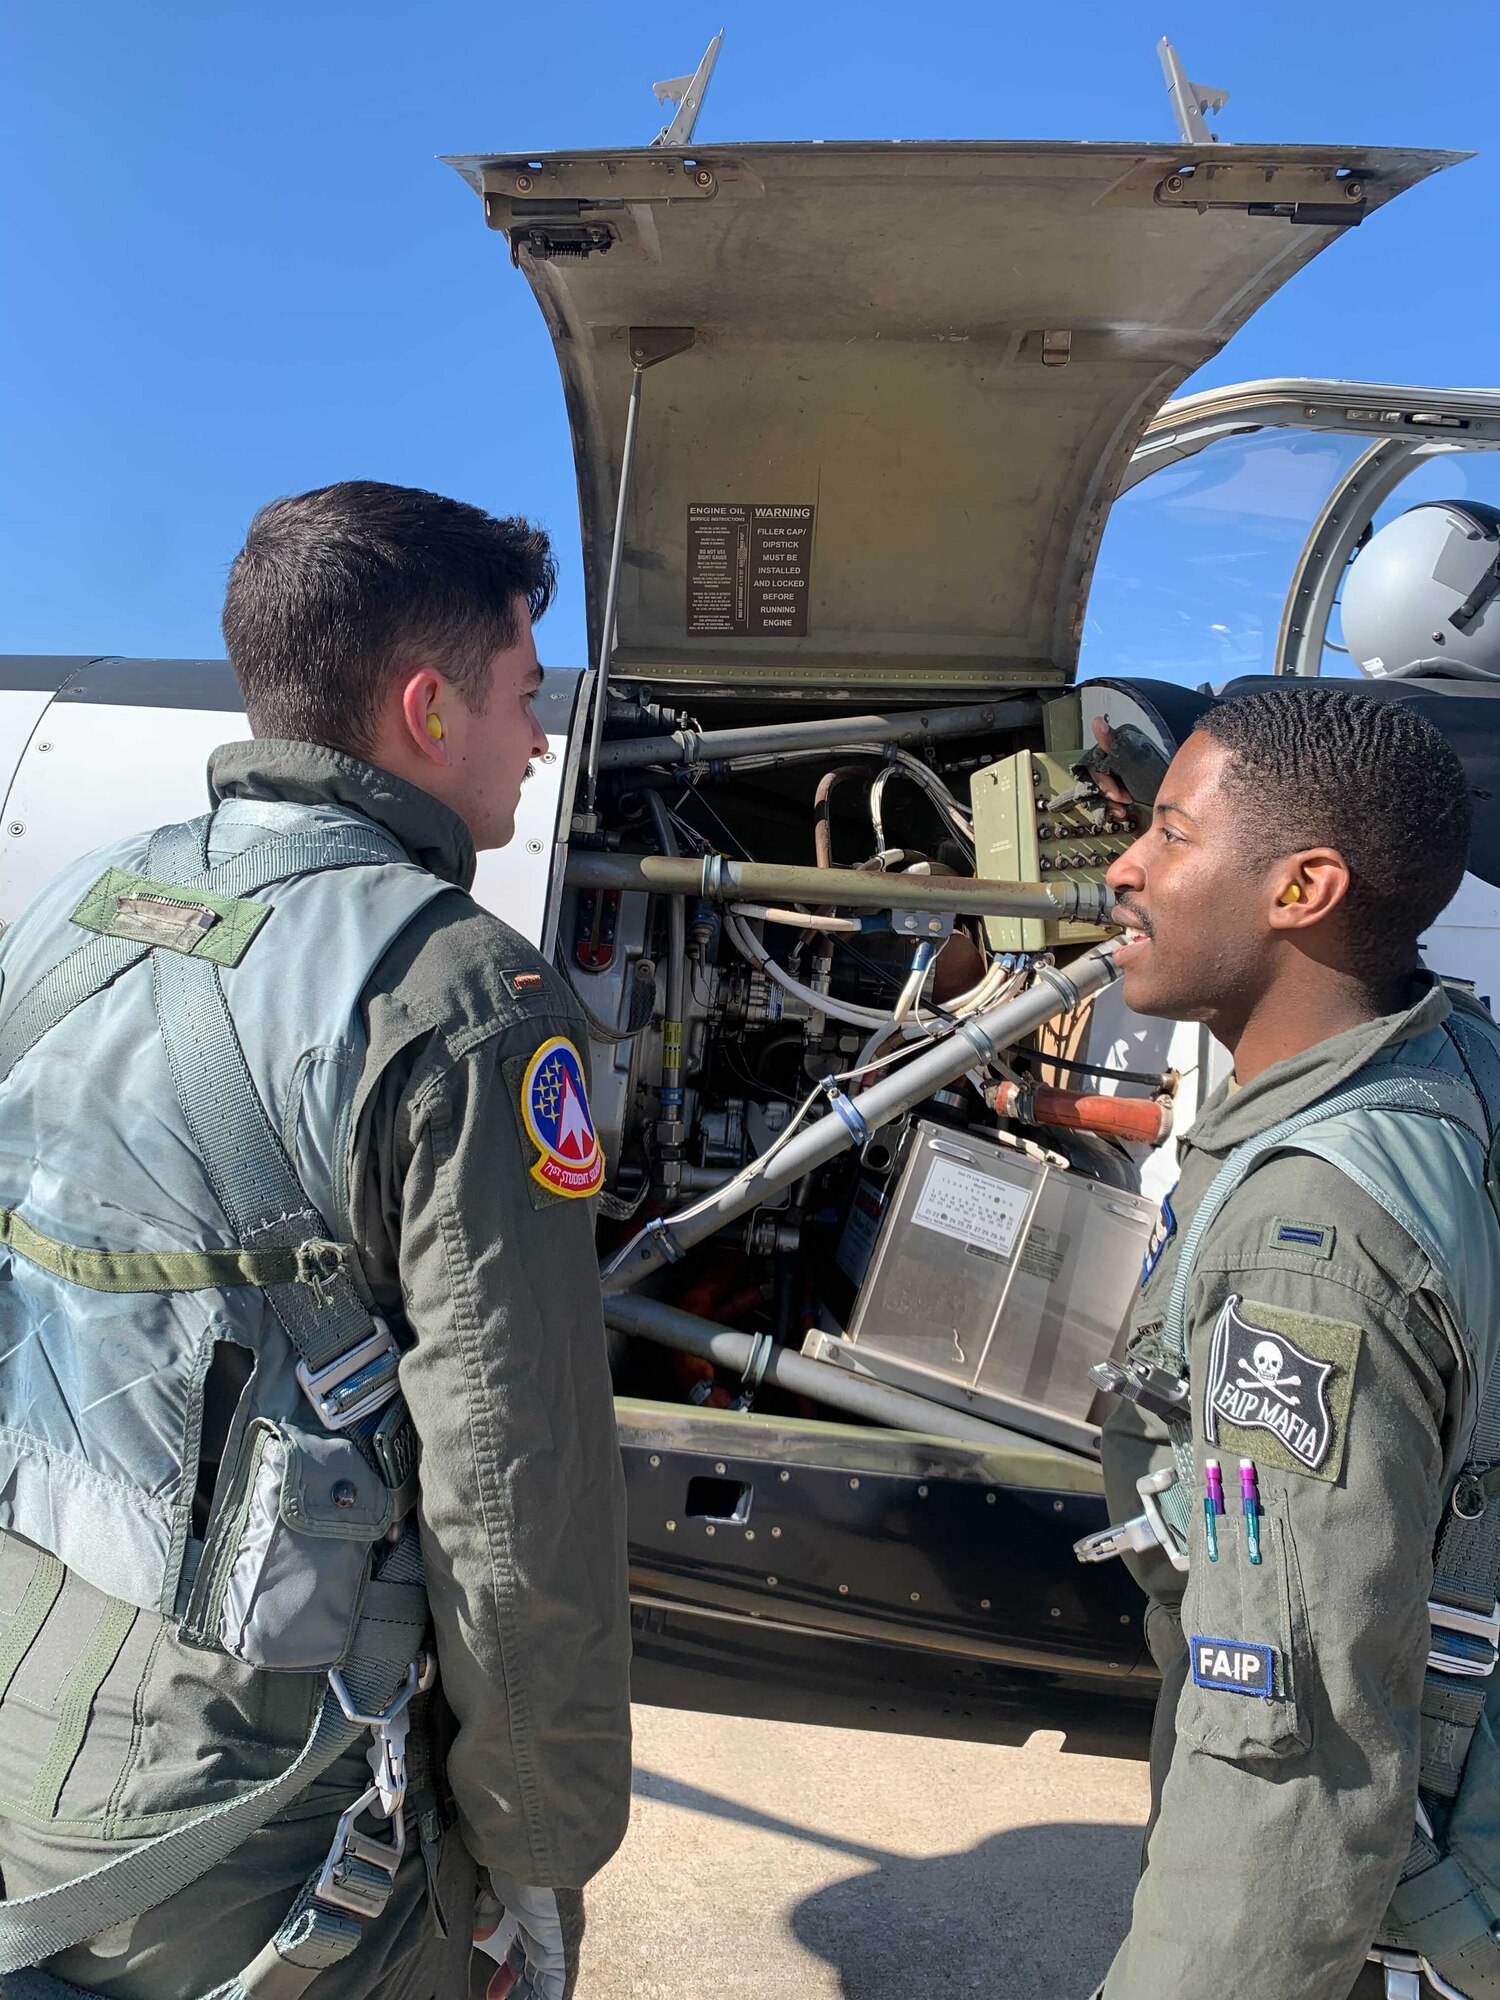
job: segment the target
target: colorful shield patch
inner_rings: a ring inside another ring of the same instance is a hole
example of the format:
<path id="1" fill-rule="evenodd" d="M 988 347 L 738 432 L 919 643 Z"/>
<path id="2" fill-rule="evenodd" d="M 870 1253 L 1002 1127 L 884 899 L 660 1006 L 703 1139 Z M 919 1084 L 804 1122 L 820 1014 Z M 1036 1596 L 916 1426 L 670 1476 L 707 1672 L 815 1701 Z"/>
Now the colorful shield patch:
<path id="1" fill-rule="evenodd" d="M 523 1126 L 541 1156 L 529 1169 L 534 1179 L 543 1186 L 565 1197 L 586 1197 L 596 1193 L 604 1177 L 604 1161 L 589 1110 L 580 1056 L 568 1038 L 555 1035 L 542 1044 L 527 1064 L 521 1084 L 520 1104 Z"/>

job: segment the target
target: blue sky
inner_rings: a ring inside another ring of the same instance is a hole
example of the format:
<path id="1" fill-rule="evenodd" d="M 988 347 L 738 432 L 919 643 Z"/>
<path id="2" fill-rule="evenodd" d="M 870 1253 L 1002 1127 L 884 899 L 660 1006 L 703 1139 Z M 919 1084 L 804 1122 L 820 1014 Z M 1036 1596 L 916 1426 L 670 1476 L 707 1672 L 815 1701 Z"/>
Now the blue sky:
<path id="1" fill-rule="evenodd" d="M 1494 249 L 1500 11 L 1484 0 L 1419 11 L 1383 0 L 1354 11 L 1286 4 L 1213 8 L 1080 0 L 1068 10 L 988 5 L 612 5 L 482 9 L 448 0 L 275 0 L 243 5 L 155 0 L 151 8 L 19 0 L 4 27 L 0 257 L 8 303 L 0 328 L 0 651 L 215 655 L 223 576 L 253 509 L 271 496 L 354 474 L 418 483 L 546 522 L 563 553 L 563 594 L 542 635 L 549 658 L 579 663 L 584 649 L 572 467 L 560 390 L 534 301 L 439 152 L 644 143 L 661 121 L 650 82 L 692 67 L 713 30 L 726 26 L 725 50 L 697 133 L 701 140 L 834 137 L 1167 138 L 1173 130 L 1153 44 L 1169 32 L 1195 76 L 1232 90 L 1221 137 L 1471 148 L 1489 156 L 1442 175 L 1334 246 L 1253 321 L 1197 382 L 1299 373 L 1452 384 L 1500 383 L 1500 281 Z M 1165 576 L 1138 576 L 1154 542 L 1122 519 L 1096 602 L 1089 663 L 1150 668 Z"/>

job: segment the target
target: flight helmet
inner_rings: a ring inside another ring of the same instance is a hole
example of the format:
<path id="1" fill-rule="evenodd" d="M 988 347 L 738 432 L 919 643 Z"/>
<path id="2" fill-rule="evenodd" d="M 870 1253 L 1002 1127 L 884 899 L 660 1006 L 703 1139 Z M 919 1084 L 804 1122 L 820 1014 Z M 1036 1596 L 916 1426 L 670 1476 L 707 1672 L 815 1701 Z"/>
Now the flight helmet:
<path id="1" fill-rule="evenodd" d="M 1342 588 L 1342 622 L 1345 645 L 1360 671 L 1371 678 L 1441 677 L 1500 680 L 1500 508 L 1467 500 L 1426 502 L 1412 508 L 1373 535 L 1353 563 Z"/>

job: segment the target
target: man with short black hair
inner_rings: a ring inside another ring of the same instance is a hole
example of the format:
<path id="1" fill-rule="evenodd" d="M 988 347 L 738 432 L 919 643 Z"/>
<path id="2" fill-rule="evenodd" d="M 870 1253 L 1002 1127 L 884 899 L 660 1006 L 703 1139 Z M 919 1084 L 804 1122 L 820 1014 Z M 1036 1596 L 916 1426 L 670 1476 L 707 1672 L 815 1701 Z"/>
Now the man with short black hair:
<path id="1" fill-rule="evenodd" d="M 543 679 L 532 635 L 556 584 L 545 534 L 427 492 L 361 480 L 275 502 L 257 515 L 230 573 L 223 630 L 255 734 L 210 759 L 211 815 L 80 862 L 24 913 L 0 946 L 0 1204 L 18 1219 L 0 1304 L 0 1423 L 24 1443 L 0 1552 L 0 1603 L 15 1616 L 0 1651 L 0 1957 L 30 1934 L 53 1977 L 119 2000 L 181 2000 L 213 1990 L 296 2000 L 432 2000 L 469 1993 L 563 2000 L 576 1979 L 583 1887 L 624 1835 L 630 1781 L 624 1504 L 589 1201 L 604 1173 L 587 1101 L 586 1044 L 568 988 L 528 943 L 469 897 L 477 850 L 509 841 L 523 778 L 548 743 L 530 704 Z M 519 1927 L 508 1970 L 470 1948 L 500 1904 Z"/>
<path id="2" fill-rule="evenodd" d="M 1339 2000 L 1383 1986 L 1366 1955 L 1379 1943 L 1431 1964 L 1460 1992 L 1496 1992 L 1500 1946 L 1463 1908 L 1462 1836 L 1451 1816 L 1494 1663 L 1494 1647 L 1462 1630 L 1466 1603 L 1494 1600 L 1493 1559 L 1447 1534 L 1448 1501 L 1475 1470 L 1477 1402 L 1497 1357 L 1500 1233 L 1484 1185 L 1500 1100 L 1500 1036 L 1483 1008 L 1420 968 L 1418 940 L 1459 887 L 1471 821 L 1464 770 L 1442 736 L 1406 703 L 1327 685 L 1255 693 L 1208 710 L 1163 777 L 1147 831 L 1112 865 L 1125 1002 L 1142 1013 L 1206 1022 L 1233 1057 L 1233 1076 L 1197 1114 L 1148 1256 L 1132 1323 L 1125 1394 L 1104 1428 L 1104 1469 L 1114 1519 L 1158 1509 L 1158 1544 L 1128 1560 L 1150 1597 L 1146 1633 L 1164 1679 L 1153 1749 L 1153 1813 L 1131 1929 L 1101 1990 L 1106 2000 L 1218 2000 L 1225 1992 L 1281 2000 Z"/>

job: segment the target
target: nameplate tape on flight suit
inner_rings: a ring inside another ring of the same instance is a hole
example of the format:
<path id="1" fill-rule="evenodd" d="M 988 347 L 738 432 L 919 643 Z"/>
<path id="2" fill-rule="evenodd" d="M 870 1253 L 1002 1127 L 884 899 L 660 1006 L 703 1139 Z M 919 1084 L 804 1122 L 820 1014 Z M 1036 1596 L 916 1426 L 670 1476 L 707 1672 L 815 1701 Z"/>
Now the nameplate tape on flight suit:
<path id="1" fill-rule="evenodd" d="M 1195 1685 L 1207 1689 L 1269 1699 L 1275 1690 L 1274 1651 L 1270 1646 L 1237 1640 L 1212 1638 L 1195 1635 L 1190 1638 L 1192 1678 Z"/>

